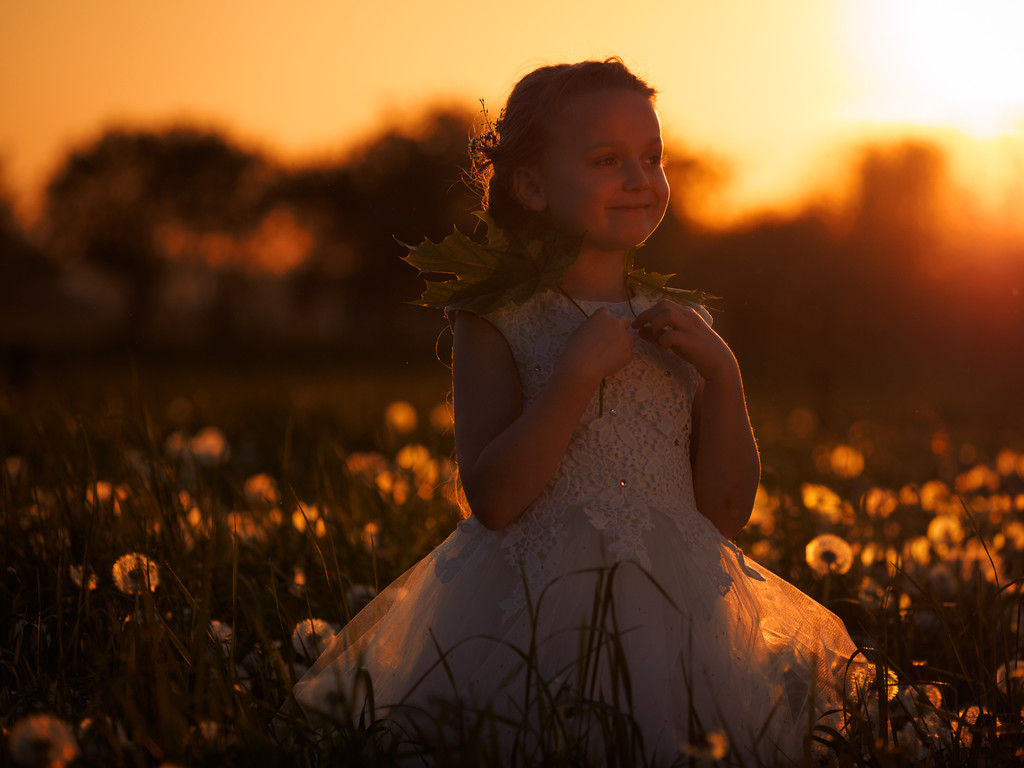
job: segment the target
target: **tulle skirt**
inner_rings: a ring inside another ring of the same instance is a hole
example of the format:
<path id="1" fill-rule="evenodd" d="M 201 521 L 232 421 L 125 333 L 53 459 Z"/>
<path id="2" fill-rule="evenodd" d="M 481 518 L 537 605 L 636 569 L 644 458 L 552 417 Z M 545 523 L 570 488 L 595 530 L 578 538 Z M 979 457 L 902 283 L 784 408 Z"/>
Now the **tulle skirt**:
<path id="1" fill-rule="evenodd" d="M 310 717 L 354 721 L 383 717 L 395 733 L 417 746 L 457 739 L 465 729 L 485 729 L 503 762 L 525 764 L 561 743 L 583 753 L 597 765 L 606 762 L 608 749 L 631 754 L 635 764 L 670 765 L 682 755 L 726 756 L 728 763 L 767 765 L 799 763 L 815 748 L 811 730 L 820 724 L 839 728 L 844 681 L 859 652 L 837 617 L 791 585 L 748 559 L 694 510 L 686 519 L 686 526 L 704 526 L 701 537 L 684 536 L 677 512 L 651 509 L 652 524 L 643 541 L 649 568 L 629 559 L 621 561 L 609 550 L 609 537 L 585 522 L 575 526 L 548 558 L 555 558 L 557 576 L 531 589 L 524 564 L 506 560 L 502 532 L 489 530 L 470 517 L 441 545 L 381 593 L 349 623 L 295 687 L 295 698 Z M 565 520 L 586 520 L 569 509 Z"/>

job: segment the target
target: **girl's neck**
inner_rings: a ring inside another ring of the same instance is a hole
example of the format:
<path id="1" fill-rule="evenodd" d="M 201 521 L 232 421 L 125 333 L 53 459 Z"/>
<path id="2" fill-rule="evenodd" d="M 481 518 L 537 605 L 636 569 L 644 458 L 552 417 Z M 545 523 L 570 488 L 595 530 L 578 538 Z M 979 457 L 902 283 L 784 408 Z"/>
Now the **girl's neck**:
<path id="1" fill-rule="evenodd" d="M 623 301 L 627 299 L 624 275 L 624 262 L 625 254 L 612 254 L 581 251 L 580 255 L 566 271 L 560 283 L 560 287 L 573 298 L 585 301 Z"/>

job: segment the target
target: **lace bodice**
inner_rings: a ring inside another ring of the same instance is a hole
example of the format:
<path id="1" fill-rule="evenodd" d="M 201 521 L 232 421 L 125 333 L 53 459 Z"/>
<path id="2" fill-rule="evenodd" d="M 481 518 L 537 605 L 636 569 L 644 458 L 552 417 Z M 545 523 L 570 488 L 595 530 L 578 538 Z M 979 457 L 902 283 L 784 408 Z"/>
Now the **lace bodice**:
<path id="1" fill-rule="evenodd" d="M 690 461 L 691 409 L 699 378 L 694 368 L 676 355 L 638 338 L 631 363 L 605 380 L 603 395 L 595 393 L 572 437 L 559 468 L 542 493 L 520 517 L 501 532 L 506 560 L 524 570 L 530 585 L 541 585 L 556 573 L 554 551 L 561 547 L 568 530 L 582 519 L 609 538 L 608 551 L 616 561 L 633 559 L 649 570 L 650 564 L 642 536 L 653 527 L 652 513 L 655 509 L 671 518 L 689 539 L 719 538 L 708 522 L 695 509 Z M 547 291 L 520 305 L 509 304 L 486 316 L 504 335 L 518 368 L 524 407 L 537 397 L 551 374 L 571 333 L 595 310 L 605 306 L 612 314 L 631 318 L 662 298 L 654 291 L 642 290 L 629 302 L 573 302 L 558 291 Z M 522 605 L 522 592 L 505 607 L 511 612 Z"/>

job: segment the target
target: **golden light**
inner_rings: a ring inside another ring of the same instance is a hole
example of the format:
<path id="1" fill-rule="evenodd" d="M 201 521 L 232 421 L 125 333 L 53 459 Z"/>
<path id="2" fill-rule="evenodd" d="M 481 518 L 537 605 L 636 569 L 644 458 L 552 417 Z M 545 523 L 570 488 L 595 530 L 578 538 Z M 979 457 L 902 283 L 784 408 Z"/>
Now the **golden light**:
<path id="1" fill-rule="evenodd" d="M 867 74 L 867 87 L 874 95 L 865 103 L 861 117 L 872 120 L 952 127 L 978 138 L 990 138 L 1019 131 L 1024 119 L 1024 46 L 1019 45 L 1020 32 L 1024 27 L 1024 4 L 1013 0 L 873 0 L 850 5 L 850 42 L 860 69 Z"/>

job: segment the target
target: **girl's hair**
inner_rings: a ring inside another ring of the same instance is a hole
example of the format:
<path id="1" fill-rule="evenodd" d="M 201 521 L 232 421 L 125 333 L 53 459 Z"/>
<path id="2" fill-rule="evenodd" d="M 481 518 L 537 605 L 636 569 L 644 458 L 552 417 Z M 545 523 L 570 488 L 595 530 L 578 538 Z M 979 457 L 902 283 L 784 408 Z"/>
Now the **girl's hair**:
<path id="1" fill-rule="evenodd" d="M 541 67 L 524 76 L 514 87 L 498 119 L 492 124 L 485 114 L 485 124 L 481 132 L 471 141 L 472 177 L 481 193 L 482 201 L 497 225 L 508 230 L 528 227 L 534 214 L 525 210 L 516 198 L 511 180 L 516 169 L 533 165 L 540 161 L 547 143 L 551 121 L 554 115 L 574 97 L 608 89 L 625 89 L 639 93 L 653 104 L 657 91 L 627 69 L 619 58 L 612 57 L 602 61 L 590 61 Z"/>

